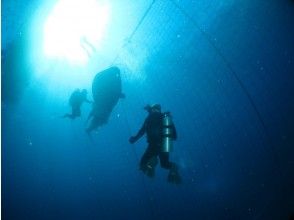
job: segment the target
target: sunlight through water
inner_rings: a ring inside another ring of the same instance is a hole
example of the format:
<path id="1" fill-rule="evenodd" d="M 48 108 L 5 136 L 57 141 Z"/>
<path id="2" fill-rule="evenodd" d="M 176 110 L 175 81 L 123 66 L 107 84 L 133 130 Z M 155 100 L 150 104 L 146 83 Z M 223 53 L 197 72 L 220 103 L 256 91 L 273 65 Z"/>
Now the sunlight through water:
<path id="1" fill-rule="evenodd" d="M 45 55 L 49 57 L 56 58 L 79 64 L 85 64 L 90 56 L 93 54 L 101 41 L 110 17 L 109 6 L 101 3 L 95 0 L 60 0 L 54 7 L 47 19 L 44 25 L 44 29 L 43 50 Z"/>

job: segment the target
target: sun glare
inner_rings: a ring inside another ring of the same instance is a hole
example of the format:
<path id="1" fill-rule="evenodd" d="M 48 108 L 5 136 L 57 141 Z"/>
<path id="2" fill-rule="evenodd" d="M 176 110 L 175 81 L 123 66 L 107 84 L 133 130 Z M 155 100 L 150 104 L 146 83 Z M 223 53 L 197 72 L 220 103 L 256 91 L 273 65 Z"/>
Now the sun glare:
<path id="1" fill-rule="evenodd" d="M 96 0 L 60 0 L 54 7 L 46 21 L 44 27 L 44 31 L 43 48 L 44 54 L 48 57 L 62 59 L 66 60 L 72 63 L 81 64 L 85 64 L 99 46 L 105 32 L 110 17 L 109 6 Z"/>

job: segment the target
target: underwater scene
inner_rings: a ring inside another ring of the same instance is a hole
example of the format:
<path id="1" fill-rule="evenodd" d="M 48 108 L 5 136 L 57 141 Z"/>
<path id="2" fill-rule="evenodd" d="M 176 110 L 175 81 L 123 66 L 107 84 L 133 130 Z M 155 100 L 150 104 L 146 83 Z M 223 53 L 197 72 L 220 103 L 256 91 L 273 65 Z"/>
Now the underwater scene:
<path id="1" fill-rule="evenodd" d="M 1 216 L 3 220 L 203 220 L 294 220 L 294 0 L 288 0 L 115 0 L 1 0 Z"/>

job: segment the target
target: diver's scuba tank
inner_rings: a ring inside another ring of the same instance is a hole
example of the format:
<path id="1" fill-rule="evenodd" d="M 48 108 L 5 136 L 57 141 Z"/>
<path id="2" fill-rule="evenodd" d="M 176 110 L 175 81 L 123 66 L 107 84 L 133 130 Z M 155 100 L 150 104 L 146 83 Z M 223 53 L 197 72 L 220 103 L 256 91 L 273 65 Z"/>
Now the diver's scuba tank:
<path id="1" fill-rule="evenodd" d="M 172 138 L 174 134 L 173 133 L 172 124 L 173 126 L 172 118 L 169 112 L 165 112 L 164 114 L 163 112 L 163 133 L 162 148 L 162 152 L 168 152 L 172 151 L 173 144 L 172 141 L 173 141 Z"/>

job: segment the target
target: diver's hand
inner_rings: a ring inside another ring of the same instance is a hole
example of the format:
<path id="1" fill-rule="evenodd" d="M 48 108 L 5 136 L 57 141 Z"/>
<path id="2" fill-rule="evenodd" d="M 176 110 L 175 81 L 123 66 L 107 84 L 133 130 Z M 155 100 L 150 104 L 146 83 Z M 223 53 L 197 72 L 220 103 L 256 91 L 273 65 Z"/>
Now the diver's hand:
<path id="1" fill-rule="evenodd" d="M 132 144 L 136 142 L 136 138 L 133 136 L 132 135 L 129 139 L 129 142 Z"/>

